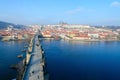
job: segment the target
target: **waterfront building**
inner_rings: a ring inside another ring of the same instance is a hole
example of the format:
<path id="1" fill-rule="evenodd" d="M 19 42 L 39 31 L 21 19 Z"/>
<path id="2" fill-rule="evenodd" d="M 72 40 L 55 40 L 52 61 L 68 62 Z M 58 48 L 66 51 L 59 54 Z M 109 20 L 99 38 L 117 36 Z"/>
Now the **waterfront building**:
<path id="1" fill-rule="evenodd" d="M 92 39 L 98 39 L 99 38 L 99 34 L 97 33 L 88 33 L 88 36 Z"/>

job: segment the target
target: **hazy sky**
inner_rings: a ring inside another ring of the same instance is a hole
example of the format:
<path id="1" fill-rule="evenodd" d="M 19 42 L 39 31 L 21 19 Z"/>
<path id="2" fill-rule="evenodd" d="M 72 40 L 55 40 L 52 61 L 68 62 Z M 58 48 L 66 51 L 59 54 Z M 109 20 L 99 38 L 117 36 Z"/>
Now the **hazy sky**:
<path id="1" fill-rule="evenodd" d="M 70 24 L 81 24 L 106 25 L 120 25 L 120 0 L 0 0 L 0 21 L 4 21 L 21 24 L 56 24 L 62 21 L 66 22 Z"/>

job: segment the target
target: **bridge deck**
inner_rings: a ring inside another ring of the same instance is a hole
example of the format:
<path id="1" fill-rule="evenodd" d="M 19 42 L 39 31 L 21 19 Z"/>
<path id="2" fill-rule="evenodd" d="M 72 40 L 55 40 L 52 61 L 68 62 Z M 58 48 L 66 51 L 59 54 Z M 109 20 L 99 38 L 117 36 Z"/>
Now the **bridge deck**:
<path id="1" fill-rule="evenodd" d="M 30 61 L 27 67 L 27 69 L 25 73 L 24 79 L 22 80 L 44 80 L 44 74 L 43 69 L 43 65 L 42 52 L 41 47 L 35 44 L 39 44 L 39 42 L 38 37 L 35 37 L 35 40 L 33 45 L 34 47 L 33 53 L 32 51 L 31 55 L 32 55 L 30 59 Z"/>

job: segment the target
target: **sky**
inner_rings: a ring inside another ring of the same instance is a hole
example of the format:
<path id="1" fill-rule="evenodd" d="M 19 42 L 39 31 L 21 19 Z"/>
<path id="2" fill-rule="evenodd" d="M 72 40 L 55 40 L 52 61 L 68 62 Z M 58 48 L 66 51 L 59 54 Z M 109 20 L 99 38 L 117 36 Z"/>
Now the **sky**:
<path id="1" fill-rule="evenodd" d="M 120 0 L 0 0 L 0 21 L 4 21 L 13 23 L 18 24 L 57 24 L 60 22 L 66 22 L 69 24 L 78 24 L 95 25 L 120 25 Z"/>

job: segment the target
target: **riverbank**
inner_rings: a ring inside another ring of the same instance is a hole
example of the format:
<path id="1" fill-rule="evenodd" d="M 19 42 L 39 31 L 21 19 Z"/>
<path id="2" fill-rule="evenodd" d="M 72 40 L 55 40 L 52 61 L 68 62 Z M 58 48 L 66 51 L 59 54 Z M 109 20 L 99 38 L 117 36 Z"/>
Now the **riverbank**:
<path id="1" fill-rule="evenodd" d="M 89 42 L 93 42 L 106 41 L 120 41 L 120 40 L 114 40 L 110 39 L 110 40 L 103 39 L 101 40 L 97 39 L 91 40 L 93 39 L 87 40 L 81 40 L 69 39 L 71 41 L 76 41 Z"/>
<path id="2" fill-rule="evenodd" d="M 81 39 L 76 39 L 64 38 L 60 38 L 62 39 L 57 39 L 60 40 L 64 40 L 75 41 L 88 42 L 96 42 L 99 41 L 97 42 L 102 41 L 120 41 L 119 39 L 83 39 L 85 40 Z M 55 38 L 39 38 L 39 40 L 56 40 Z"/>
<path id="3" fill-rule="evenodd" d="M 0 36 L 0 41 L 16 41 L 25 40 L 29 40 L 34 36 L 23 37 L 19 38 L 10 36 Z"/>

